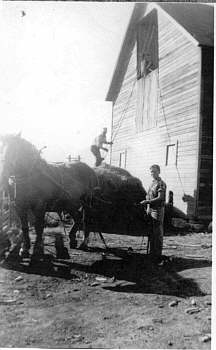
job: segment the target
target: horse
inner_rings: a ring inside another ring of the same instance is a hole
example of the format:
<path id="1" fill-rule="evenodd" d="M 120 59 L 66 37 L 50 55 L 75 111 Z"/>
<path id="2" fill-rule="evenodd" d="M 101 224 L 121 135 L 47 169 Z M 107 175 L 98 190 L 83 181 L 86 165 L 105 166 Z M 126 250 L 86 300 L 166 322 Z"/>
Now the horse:
<path id="1" fill-rule="evenodd" d="M 31 210 L 35 218 L 34 224 L 36 236 L 32 257 L 40 259 L 44 254 L 43 240 L 44 218 L 46 212 L 52 210 L 59 213 L 63 211 L 71 215 L 74 221 L 74 224 L 69 234 L 70 240 L 70 247 L 74 247 L 76 242 L 74 234 L 79 226 L 82 219 L 82 208 L 86 203 L 89 205 L 94 190 L 98 185 L 98 179 L 93 169 L 83 162 L 79 162 L 66 166 L 56 166 L 48 163 L 42 158 L 40 153 L 33 144 L 23 138 L 19 135 L 6 135 L 0 137 L 0 141 L 2 146 L 2 159 L 0 171 L 0 184 L 1 188 L 8 190 L 8 186 L 9 179 L 14 178 L 16 191 L 14 200 L 17 214 L 20 219 L 23 236 L 22 246 L 19 253 L 22 258 L 29 257 L 30 243 L 28 219 L 28 212 Z"/>

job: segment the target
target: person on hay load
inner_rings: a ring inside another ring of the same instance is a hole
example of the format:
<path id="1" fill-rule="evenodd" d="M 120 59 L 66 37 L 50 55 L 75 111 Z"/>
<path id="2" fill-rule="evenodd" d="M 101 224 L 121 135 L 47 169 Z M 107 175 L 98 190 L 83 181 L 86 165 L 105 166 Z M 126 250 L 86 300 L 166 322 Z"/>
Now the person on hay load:
<path id="1" fill-rule="evenodd" d="M 163 226 L 164 220 L 165 202 L 166 198 L 166 185 L 159 175 L 160 175 L 160 169 L 159 165 L 155 164 L 150 167 L 150 172 L 153 179 L 152 183 L 151 183 L 147 193 L 146 200 L 141 201 L 141 205 L 147 206 L 147 213 L 151 218 L 151 230 L 149 240 L 150 238 L 150 255 L 156 263 L 162 263 L 162 256 L 163 240 L 164 230 Z"/>
<path id="2" fill-rule="evenodd" d="M 104 158 L 101 157 L 100 149 L 101 151 L 101 149 L 107 152 L 108 152 L 108 149 L 104 147 L 103 148 L 103 144 L 107 144 L 111 145 L 113 144 L 112 142 L 108 142 L 106 138 L 107 130 L 107 128 L 103 128 L 103 132 L 98 136 L 94 139 L 93 143 L 91 146 L 91 151 L 96 158 L 96 162 L 95 165 L 96 167 L 100 165 L 104 159 Z"/>

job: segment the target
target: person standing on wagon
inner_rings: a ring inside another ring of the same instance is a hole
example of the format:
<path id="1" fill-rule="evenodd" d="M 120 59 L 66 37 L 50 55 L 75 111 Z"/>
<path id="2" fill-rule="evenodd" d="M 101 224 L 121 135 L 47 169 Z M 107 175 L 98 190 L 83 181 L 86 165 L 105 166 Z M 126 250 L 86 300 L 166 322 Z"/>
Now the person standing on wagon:
<path id="1" fill-rule="evenodd" d="M 152 183 L 151 183 L 147 193 L 146 199 L 141 202 L 142 205 L 147 206 L 147 213 L 151 216 L 152 222 L 152 231 L 150 235 L 150 254 L 155 261 L 159 263 L 161 262 L 163 244 L 164 226 L 163 228 L 166 196 L 166 185 L 159 175 L 160 175 L 160 169 L 159 165 L 155 164 L 150 167 L 150 172 L 153 179 Z"/>
<path id="2" fill-rule="evenodd" d="M 91 151 L 96 158 L 96 162 L 95 165 L 96 167 L 100 165 L 104 159 L 104 158 L 101 157 L 100 149 L 101 151 L 101 149 L 107 152 L 108 152 L 108 149 L 104 147 L 103 148 L 103 144 L 107 144 L 111 145 L 113 144 L 112 142 L 108 142 L 106 138 L 107 130 L 107 128 L 103 128 L 103 132 L 98 136 L 95 138 L 91 146 Z"/>

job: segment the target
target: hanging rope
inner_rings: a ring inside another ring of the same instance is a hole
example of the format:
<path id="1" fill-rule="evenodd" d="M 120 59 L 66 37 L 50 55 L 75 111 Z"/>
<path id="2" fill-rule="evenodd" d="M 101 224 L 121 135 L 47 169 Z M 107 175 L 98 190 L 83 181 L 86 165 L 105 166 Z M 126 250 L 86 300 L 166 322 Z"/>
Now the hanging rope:
<path id="1" fill-rule="evenodd" d="M 171 142 L 171 137 L 169 133 L 168 128 L 166 116 L 165 111 L 163 100 L 162 93 L 161 95 L 161 90 L 159 80 L 159 73 L 158 75 L 158 85 L 160 101 L 161 101 L 162 112 L 165 123 L 167 134 L 170 144 Z M 176 163 L 175 168 L 176 169 L 178 176 L 179 180 L 183 193 L 184 195 L 185 193 L 184 188 L 181 178 L 179 170 L 177 166 L 177 165 Z"/>
<path id="2" fill-rule="evenodd" d="M 137 78 L 135 78 L 133 83 L 131 91 L 127 101 L 124 109 L 121 116 L 116 128 L 116 130 L 113 136 L 112 137 L 112 141 L 113 143 L 118 133 L 124 119 L 127 112 L 130 101 L 133 94 L 134 89 Z M 161 103 L 163 118 L 164 118 L 165 124 L 166 129 L 168 138 L 170 143 L 171 143 L 171 137 L 169 133 L 166 116 L 165 111 L 162 94 L 161 95 L 161 90 L 159 80 L 159 74 L 158 76 L 158 86 L 160 99 Z M 179 170 L 176 164 L 175 169 L 176 169 L 179 180 L 183 193 L 183 194 L 185 193 L 183 184 Z"/>
<path id="3" fill-rule="evenodd" d="M 129 103 L 131 98 L 133 94 L 134 89 L 136 81 L 137 81 L 137 78 L 135 78 L 135 79 L 132 86 L 131 92 L 127 101 L 124 109 L 120 118 L 119 122 L 118 122 L 116 131 L 113 136 L 112 139 L 112 141 L 113 143 L 117 135 L 123 120 L 124 120 L 124 118 L 128 109 Z"/>

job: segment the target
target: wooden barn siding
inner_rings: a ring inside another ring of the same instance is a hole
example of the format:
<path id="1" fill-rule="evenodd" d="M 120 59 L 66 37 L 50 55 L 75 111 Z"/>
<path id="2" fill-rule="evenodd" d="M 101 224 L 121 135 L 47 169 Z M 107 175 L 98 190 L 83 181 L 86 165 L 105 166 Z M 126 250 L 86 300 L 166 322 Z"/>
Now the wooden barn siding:
<path id="1" fill-rule="evenodd" d="M 199 184 L 198 203 L 197 213 L 199 217 L 211 217 L 212 215 L 213 174 L 213 88 L 214 66 L 214 49 L 212 48 L 202 47 L 202 82 L 201 89 L 202 93 L 201 104 L 201 116 L 200 139 L 200 161 L 199 165 L 200 167 L 198 180 Z"/>
<path id="2" fill-rule="evenodd" d="M 114 142 L 112 153 L 112 164 L 119 166 L 119 155 L 120 151 L 127 150 L 126 168 L 135 176 L 139 177 L 143 181 L 143 185 L 147 188 L 151 180 L 149 173 L 149 166 L 154 163 L 161 164 L 161 176 L 166 182 L 169 190 L 174 191 L 174 204 L 186 213 L 194 214 L 195 203 L 194 200 L 194 194 L 197 184 L 198 121 L 199 92 L 200 78 L 200 49 L 192 43 L 163 15 L 159 14 L 158 22 L 159 28 L 159 84 L 162 103 L 160 103 L 159 113 L 157 127 L 136 134 L 135 127 L 136 105 L 136 86 L 135 89 L 120 127 L 118 123 L 122 115 L 133 85 L 134 79 L 136 79 L 136 44 L 134 47 L 120 92 L 113 106 L 113 134 L 118 130 Z M 180 182 L 177 171 L 175 166 L 165 166 L 166 154 L 166 144 L 178 141 L 178 168 L 181 178 Z M 181 200 L 184 193 L 186 193 L 191 201 L 189 205 Z"/>

